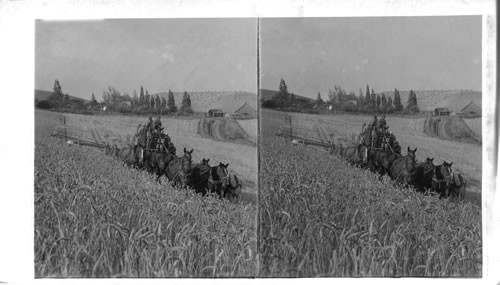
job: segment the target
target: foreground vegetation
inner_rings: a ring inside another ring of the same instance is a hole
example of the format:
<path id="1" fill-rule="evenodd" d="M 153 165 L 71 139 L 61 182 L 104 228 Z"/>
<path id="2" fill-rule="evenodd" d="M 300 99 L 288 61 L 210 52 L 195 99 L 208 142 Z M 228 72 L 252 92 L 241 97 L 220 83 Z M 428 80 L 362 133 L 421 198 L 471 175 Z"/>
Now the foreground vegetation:
<path id="1" fill-rule="evenodd" d="M 380 181 L 372 173 L 353 168 L 337 158 L 303 146 L 292 146 L 272 137 L 263 137 L 261 147 L 259 233 L 260 276 L 300 277 L 309 276 L 458 276 L 479 277 L 482 273 L 481 211 L 479 207 L 465 202 L 453 203 L 431 195 L 426 196 L 404 188 L 397 187 L 388 181 Z"/>
<path id="2" fill-rule="evenodd" d="M 253 276 L 257 275 L 256 254 L 256 206 L 237 204 L 211 197 L 203 198 L 185 189 L 174 189 L 165 181 L 160 185 L 155 182 L 155 178 L 144 172 L 130 169 L 99 152 L 75 146 L 68 146 L 61 142 L 46 138 L 35 147 L 35 277 L 184 277 L 241 276 Z"/>

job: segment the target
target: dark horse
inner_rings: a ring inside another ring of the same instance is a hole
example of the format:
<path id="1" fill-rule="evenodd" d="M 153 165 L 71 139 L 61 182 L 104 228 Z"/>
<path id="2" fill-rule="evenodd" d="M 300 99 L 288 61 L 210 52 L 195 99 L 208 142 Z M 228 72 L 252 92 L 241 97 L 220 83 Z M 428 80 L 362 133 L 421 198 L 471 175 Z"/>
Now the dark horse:
<path id="1" fill-rule="evenodd" d="M 415 180 L 415 176 L 416 158 L 415 154 L 418 148 L 412 150 L 408 147 L 406 156 L 402 156 L 396 159 L 392 164 L 389 170 L 389 176 L 394 180 L 401 183 L 406 184 L 412 184 Z"/>
<path id="2" fill-rule="evenodd" d="M 449 163 L 443 160 L 443 164 L 435 166 L 434 170 L 434 174 L 432 178 L 432 190 L 440 194 L 440 197 L 448 197 L 450 193 L 450 190 L 453 178 L 453 172 L 451 168 L 453 162 Z"/>
<path id="3" fill-rule="evenodd" d="M 209 191 L 218 195 L 222 198 L 226 196 L 225 193 L 228 187 L 229 183 L 229 173 L 227 168 L 229 164 L 223 164 L 222 162 L 218 165 L 210 168 L 210 175 L 208 181 L 208 189 Z"/>
<path id="4" fill-rule="evenodd" d="M 390 150 L 367 150 L 367 159 L 366 166 L 372 171 L 377 173 L 382 176 L 388 173 L 392 165 L 397 159 L 401 158 L 401 155 L 397 153 Z M 365 149 L 362 150 L 365 151 Z"/>
<path id="5" fill-rule="evenodd" d="M 143 167 L 149 172 L 157 175 L 158 179 L 166 173 L 167 168 L 169 164 L 175 157 L 175 153 L 173 154 L 168 152 L 148 151 L 144 151 L 144 156 Z"/>
<path id="6" fill-rule="evenodd" d="M 434 158 L 429 158 L 427 157 L 425 162 L 420 162 L 416 164 L 416 178 L 413 185 L 417 191 L 421 192 L 425 192 L 427 190 L 432 190 L 432 182 L 434 174 L 435 165 L 433 163 Z"/>
<path id="7" fill-rule="evenodd" d="M 202 159 L 202 161 L 191 168 L 191 172 L 188 181 L 188 185 L 194 189 L 196 193 L 201 193 L 202 195 L 206 195 L 208 186 L 208 182 L 211 172 L 211 168 L 209 164 L 209 159 Z"/>
<path id="8" fill-rule="evenodd" d="M 192 160 L 192 156 L 193 148 L 191 151 L 187 151 L 184 147 L 184 153 L 182 157 L 174 156 L 172 160 L 168 163 L 165 174 L 169 180 L 175 184 L 182 185 L 187 185 L 189 181 L 188 180 L 191 172 Z"/>
<path id="9" fill-rule="evenodd" d="M 450 197 L 457 199 L 462 199 L 465 197 L 466 185 L 467 183 L 465 178 L 459 173 L 455 171 L 453 171 L 453 178 L 450 187 L 449 193 Z"/>
<path id="10" fill-rule="evenodd" d="M 229 182 L 225 191 L 225 197 L 231 200 L 235 199 L 239 199 L 240 195 L 241 195 L 242 183 L 241 181 L 236 174 L 230 172 L 229 177 Z"/>

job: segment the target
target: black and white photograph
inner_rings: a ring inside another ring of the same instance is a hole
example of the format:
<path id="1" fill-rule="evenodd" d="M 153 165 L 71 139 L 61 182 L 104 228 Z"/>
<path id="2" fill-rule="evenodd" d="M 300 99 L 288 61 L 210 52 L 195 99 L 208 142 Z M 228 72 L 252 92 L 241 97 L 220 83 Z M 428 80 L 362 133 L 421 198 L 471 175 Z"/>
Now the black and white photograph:
<path id="1" fill-rule="evenodd" d="M 94 21 L 37 21 L 35 51 L 35 242 L 35 277 L 243 277 L 256 275 L 257 162 L 256 27 L 256 19 L 119 19 Z"/>
<path id="2" fill-rule="evenodd" d="M 2 139 L 0 143 L 0 283 L 13 284 L 95 283 L 110 284 L 301 284 L 446 283 L 500 284 L 500 201 L 495 189 L 500 182 L 498 174 L 500 121 L 497 82 L 497 33 L 496 2 L 491 0 L 395 1 L 379 0 L 285 0 L 265 1 L 247 0 L 117 1 L 95 0 L 35 1 L 0 1 L 0 89 L 2 93 Z"/>
<path id="3" fill-rule="evenodd" d="M 284 18 L 260 19 L 261 36 L 260 143 L 260 272 L 261 276 L 286 277 L 350 276 L 355 277 L 414 276 L 443 277 L 482 277 L 481 176 L 482 172 L 481 99 L 481 16 L 450 16 L 446 17 Z"/>

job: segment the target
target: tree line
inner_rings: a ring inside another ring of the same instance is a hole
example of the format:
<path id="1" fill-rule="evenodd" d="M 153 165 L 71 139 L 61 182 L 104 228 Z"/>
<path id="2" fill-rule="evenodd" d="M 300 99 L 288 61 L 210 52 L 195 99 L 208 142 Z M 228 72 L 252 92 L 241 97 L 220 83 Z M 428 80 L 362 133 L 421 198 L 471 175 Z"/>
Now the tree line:
<path id="1" fill-rule="evenodd" d="M 36 102 L 36 107 L 47 109 L 70 109 L 74 111 L 81 110 L 91 110 L 95 111 L 102 110 L 105 106 L 107 111 L 125 113 L 148 114 L 152 113 L 166 115 L 188 115 L 193 113 L 190 96 L 185 90 L 179 109 L 176 105 L 174 95 L 170 89 L 168 92 L 167 99 L 156 94 L 149 94 L 148 90 L 141 86 L 139 96 L 135 89 L 132 96 L 126 92 L 122 93 L 113 87 L 108 87 L 108 89 L 103 91 L 101 103 L 97 101 L 94 93 L 92 93 L 90 102 L 86 104 L 77 99 L 71 99 L 68 94 L 63 94 L 60 83 L 56 78 L 52 93 L 46 100 Z"/>
<path id="2" fill-rule="evenodd" d="M 306 109 L 325 109 L 340 110 L 348 112 L 375 113 L 392 113 L 396 112 L 403 113 L 418 113 L 419 110 L 416 93 L 410 89 L 406 107 L 402 104 L 399 90 L 394 88 L 393 96 L 384 93 L 378 94 L 371 88 L 367 84 L 365 93 L 361 88 L 357 97 L 354 92 L 348 92 L 338 85 L 335 85 L 333 89 L 328 91 L 328 98 L 325 102 L 319 92 L 316 99 L 312 103 L 310 100 L 298 99 L 296 95 L 288 92 L 288 88 L 284 79 L 281 79 L 278 92 L 274 94 L 272 98 L 268 100 L 264 100 L 261 105 L 265 108 L 278 108 L 290 110 L 297 109 L 303 110 Z"/>

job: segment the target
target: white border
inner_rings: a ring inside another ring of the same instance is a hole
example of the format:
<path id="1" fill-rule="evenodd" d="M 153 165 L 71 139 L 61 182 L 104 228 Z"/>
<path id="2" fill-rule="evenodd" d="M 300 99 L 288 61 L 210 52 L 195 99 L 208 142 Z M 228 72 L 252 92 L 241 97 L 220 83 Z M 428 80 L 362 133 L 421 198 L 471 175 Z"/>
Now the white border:
<path id="1" fill-rule="evenodd" d="M 33 105 L 34 75 L 34 19 L 59 19 L 140 18 L 231 17 L 322 17 L 345 16 L 407 16 L 430 15 L 491 15 L 495 17 L 495 2 L 491 0 L 464 1 L 460 0 L 437 1 L 357 0 L 314 1 L 290 0 L 268 1 L 264 0 L 246 1 L 235 0 L 211 1 L 187 0 L 166 2 L 152 0 L 54 1 L 43 0 L 39 1 L 0 1 L 0 74 L 2 138 L 0 142 L 0 180 L 2 184 L 0 191 L 0 281 L 19 283 L 67 283 L 71 280 L 33 280 L 34 271 L 33 260 L 33 151 L 34 133 L 33 129 L 34 115 Z M 494 192 L 496 173 L 492 173 L 492 163 L 497 163 L 497 159 L 492 157 L 492 148 L 498 144 L 493 141 L 493 115 L 495 111 L 496 65 L 496 26 L 489 31 L 484 20 L 483 25 L 483 184 L 483 193 L 490 189 L 483 197 L 484 269 L 483 279 L 449 279 L 443 280 L 421 279 L 337 279 L 333 282 L 352 283 L 364 282 L 407 283 L 435 282 L 459 284 L 467 282 L 497 284 L 500 279 L 500 265 L 498 241 L 500 237 L 499 228 L 500 223 L 498 202 Z M 152 283 L 190 284 L 201 279 L 181 280 L 176 279 L 160 280 L 107 279 L 93 280 L 77 279 L 71 281 L 75 283 L 118 283 L 123 284 Z M 206 284 L 260 283 L 273 284 L 283 282 L 301 284 L 310 279 L 261 279 L 257 280 L 245 279 L 231 280 L 225 279 L 203 280 Z M 314 282 L 327 283 L 333 281 L 328 279 L 313 279 Z"/>

